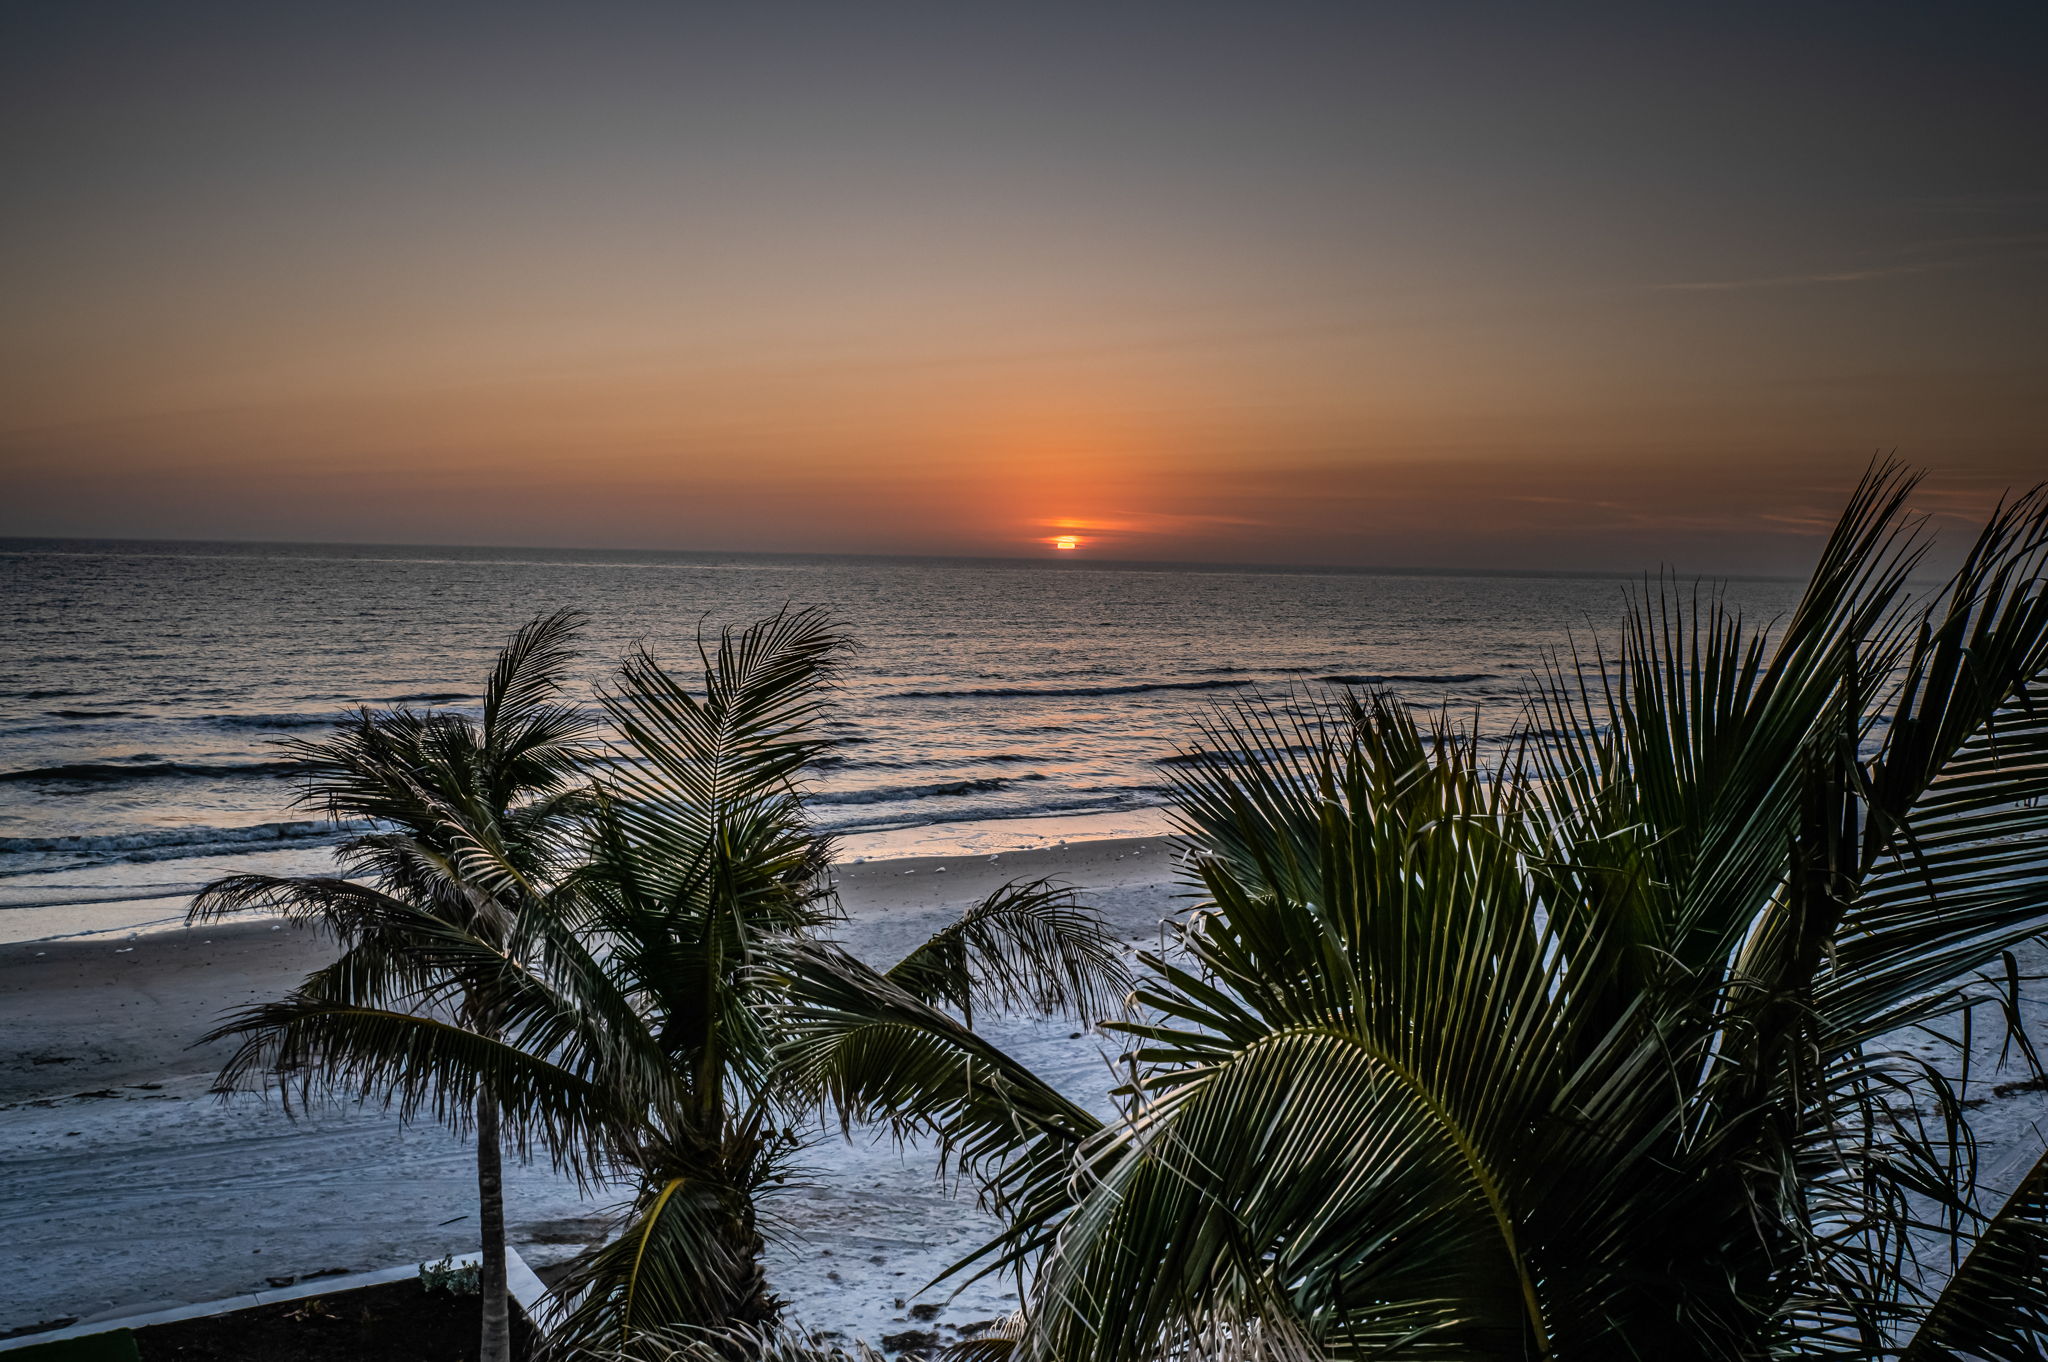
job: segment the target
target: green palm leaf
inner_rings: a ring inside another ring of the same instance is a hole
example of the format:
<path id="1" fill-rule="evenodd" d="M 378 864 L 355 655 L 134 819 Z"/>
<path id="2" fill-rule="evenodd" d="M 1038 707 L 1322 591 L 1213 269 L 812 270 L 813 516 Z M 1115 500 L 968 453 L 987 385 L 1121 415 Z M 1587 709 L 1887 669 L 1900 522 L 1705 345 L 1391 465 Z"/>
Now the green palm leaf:
<path id="1" fill-rule="evenodd" d="M 979 1179 L 985 1200 L 1013 1221 L 1011 1235 L 970 1258 L 992 1258 L 984 1272 L 1020 1262 L 1045 1241 L 1070 1200 L 1066 1185 L 1071 1157 L 1103 1127 L 1098 1119 L 991 1042 L 897 983 L 829 944 L 797 941 L 780 952 L 789 995 L 780 1060 L 795 1091 L 836 1111 L 848 1132 L 855 1123 L 881 1122 L 902 1138 L 926 1135 L 936 1140 L 941 1160 Z"/>
<path id="2" fill-rule="evenodd" d="M 1099 915 L 1077 905 L 1072 890 L 1043 879 L 1004 884 L 887 971 L 888 979 L 915 998 L 956 1009 L 971 1028 L 975 1006 L 1030 1010 L 1043 1015 L 1066 1015 L 1087 1024 L 1122 1006 L 1133 982 L 1116 944 L 1104 930 Z"/>
<path id="3" fill-rule="evenodd" d="M 2048 1354 L 2048 1155 L 2043 1155 L 1977 1237 L 1974 1245 L 1929 1311 L 1899 1362 L 2032 1362 Z"/>
<path id="4" fill-rule="evenodd" d="M 445 1019 L 330 1001 L 310 994 L 240 1009 L 203 1040 L 239 1040 L 216 1083 L 217 1091 L 236 1091 L 250 1074 L 272 1074 L 280 1092 L 301 1102 L 342 1095 L 386 1104 L 407 1120 L 426 1113 L 461 1134 L 470 1130 L 479 1095 L 489 1094 L 500 1107 L 517 1147 L 523 1152 L 538 1146 L 554 1156 L 557 1166 L 584 1176 L 593 1166 L 584 1151 L 603 1147 L 614 1119 L 605 1094 L 594 1082 L 511 1041 L 485 1036 Z"/>

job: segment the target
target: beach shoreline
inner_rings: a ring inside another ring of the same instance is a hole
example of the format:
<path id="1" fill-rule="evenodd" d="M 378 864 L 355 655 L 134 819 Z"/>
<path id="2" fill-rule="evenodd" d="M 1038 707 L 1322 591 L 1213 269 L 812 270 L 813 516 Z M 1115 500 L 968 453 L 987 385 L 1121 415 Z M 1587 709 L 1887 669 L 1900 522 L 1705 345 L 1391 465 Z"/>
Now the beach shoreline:
<path id="1" fill-rule="evenodd" d="M 1024 816 L 1008 818 L 907 824 L 835 835 L 836 864 L 843 868 L 885 860 L 905 865 L 1054 850 L 1062 846 L 1171 837 L 1171 814 L 1164 806 L 1139 806 L 1124 810 Z M 19 888 L 13 891 L 14 902 L 0 902 L 0 951 L 12 944 L 123 938 L 182 930 L 185 906 L 205 881 L 197 877 L 168 890 L 147 894 L 88 890 L 90 897 L 68 897 L 54 890 L 43 903 L 29 900 Z M 332 862 L 327 845 L 314 845 L 285 853 L 287 860 L 267 848 L 205 862 L 213 873 L 332 874 Z"/>
<path id="2" fill-rule="evenodd" d="M 17 1267 L 0 1283 L 0 1331 L 73 1316 L 86 1319 L 235 1294 L 276 1276 L 384 1267 L 474 1248 L 474 1173 L 466 1148 L 427 1119 L 405 1128 L 379 1108 L 328 1107 L 289 1116 L 273 1097 L 212 1098 L 208 1090 L 228 1047 L 195 1045 L 225 1010 L 278 996 L 334 950 L 320 934 L 261 919 L 106 937 L 0 943 L 0 1172 L 8 1193 L 0 1208 L 0 1235 L 16 1246 Z M 992 1229 L 968 1190 L 939 1184 L 927 1155 L 818 1130 L 803 1185 L 775 1209 L 794 1231 L 769 1251 L 770 1282 L 808 1327 L 873 1338 L 906 1327 L 905 1301 Z M 1151 836 L 1068 843 L 975 856 L 867 857 L 834 869 L 846 920 L 831 934 L 863 959 L 890 964 L 972 902 L 1007 880 L 1049 877 L 1072 885 L 1132 952 L 1157 943 L 1160 921 L 1188 901 L 1170 838 Z M 540 1265 L 568 1257 L 598 1233 L 617 1190 L 586 1195 L 542 1165 L 514 1170 L 508 1198 L 511 1239 Z M 1065 1023 L 1013 1017 L 983 1027 L 1000 1044 L 1073 1095 L 1100 1106 L 1115 1041 Z M 1015 1295 L 993 1280 L 946 1299 L 932 1327 L 990 1319 L 1014 1307 Z"/>

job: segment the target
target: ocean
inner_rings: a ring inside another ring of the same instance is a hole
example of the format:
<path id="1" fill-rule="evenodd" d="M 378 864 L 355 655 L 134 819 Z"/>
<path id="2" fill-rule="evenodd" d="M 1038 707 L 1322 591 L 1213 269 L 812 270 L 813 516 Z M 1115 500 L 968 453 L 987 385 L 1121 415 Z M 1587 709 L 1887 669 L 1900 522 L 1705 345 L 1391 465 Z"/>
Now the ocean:
<path id="1" fill-rule="evenodd" d="M 301 873 L 328 866 L 336 830 L 293 804 L 297 781 L 275 740 L 313 734 L 352 706 L 472 706 L 492 653 L 524 619 L 567 605 L 589 612 L 584 683 L 601 678 L 635 642 L 687 666 L 699 627 L 750 620 L 786 604 L 827 607 L 858 642 L 830 723 L 841 744 L 816 785 L 815 815 L 853 854 L 968 853 L 1072 837 L 1158 831 L 1167 768 L 1217 702 L 1383 684 L 1417 707 L 1452 707 L 1498 735 L 1518 716 L 1526 682 L 1550 649 L 1616 626 L 1631 582 L 1613 577 L 1227 569 L 1128 564 L 463 548 L 0 540 L 0 607 L 10 643 L 0 658 L 0 938 L 8 910 L 140 902 L 136 922 L 173 919 L 196 886 L 231 870 Z M 1770 616 L 1791 605 L 1797 583 L 1746 580 L 1730 591 L 1750 612 Z M 41 912 L 38 934 L 63 934 L 65 915 Z"/>

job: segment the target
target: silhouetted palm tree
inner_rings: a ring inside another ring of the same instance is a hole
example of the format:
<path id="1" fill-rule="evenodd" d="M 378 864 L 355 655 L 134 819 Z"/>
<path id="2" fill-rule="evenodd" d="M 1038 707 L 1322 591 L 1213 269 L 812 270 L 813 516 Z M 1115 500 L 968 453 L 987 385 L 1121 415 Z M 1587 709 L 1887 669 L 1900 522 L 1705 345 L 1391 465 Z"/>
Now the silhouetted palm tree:
<path id="1" fill-rule="evenodd" d="M 563 611 L 527 624 L 502 650 L 487 683 L 480 714 L 363 711 L 332 737 L 289 745 L 312 772 L 304 800 L 335 818 L 373 826 L 339 847 L 340 875 L 316 877 L 230 876 L 208 885 L 189 909 L 193 922 L 258 908 L 328 931 L 343 953 L 284 1000 L 244 1009 L 207 1038 L 239 1041 L 216 1086 L 225 1092 L 264 1074 L 290 1095 L 346 1092 L 395 1104 L 407 1119 L 422 1109 L 475 1138 L 482 1233 L 483 1362 L 509 1360 L 501 1144 L 508 1133 L 523 1148 L 535 1138 L 570 1154 L 590 1144 L 591 1103 L 570 1084 L 535 1084 L 533 1049 L 564 1049 L 574 1037 L 592 1052 L 610 1052 L 600 1016 L 567 1004 L 561 980 L 591 976 L 595 966 L 553 911 L 549 885 L 562 873 L 584 797 L 587 720 L 560 696 L 579 617 Z M 497 1043 L 516 1033 L 526 1048 Z"/>
<path id="2" fill-rule="evenodd" d="M 1793 614 L 1761 628 L 1709 596 L 1647 592 L 1614 655 L 1563 661 L 1538 684 L 1530 720 L 1498 757 L 1447 722 L 1424 728 L 1388 697 L 1240 709 L 1219 719 L 1177 777 L 1201 903 L 1147 965 L 1122 1116 L 1104 1123 L 899 990 L 825 971 L 800 980 L 799 1045 L 810 1078 L 850 1110 L 932 1130 L 989 1185 L 1012 1224 L 978 1261 L 1023 1272 L 1030 1288 L 1019 1326 L 968 1351 L 1102 1362 L 1221 1356 L 1514 1358 L 2039 1357 L 2048 1343 L 2048 1159 L 2001 1206 L 1981 1204 L 1966 1106 L 1951 1075 L 1898 1039 L 1910 1031 L 1967 1046 L 1966 1014 L 1998 979 L 2022 987 L 2012 952 L 2048 931 L 2048 499 L 2039 489 L 2000 509 L 1941 591 L 1910 589 L 1925 543 L 1902 509 L 1914 479 L 1887 465 L 1858 489 Z"/>
<path id="3" fill-rule="evenodd" d="M 458 718 L 368 714 L 337 739 L 299 747 L 320 773 L 315 796 L 334 814 L 394 825 L 345 845 L 344 866 L 369 880 L 241 876 L 208 887 L 194 917 L 267 906 L 329 926 L 349 949 L 288 999 L 244 1011 L 215 1034 L 243 1041 L 220 1080 L 228 1088 L 260 1069 L 300 1092 L 348 1090 L 477 1127 L 489 1264 L 495 1251 L 502 1332 L 502 1218 L 494 1132 L 498 1121 L 578 1175 L 634 1189 L 615 1236 L 579 1261 L 560 1288 L 559 1346 L 629 1346 L 678 1326 L 741 1331 L 771 1327 L 779 1308 L 763 1282 L 757 1201 L 780 1182 L 816 1100 L 784 1061 L 784 1022 L 795 972 L 860 980 L 881 978 L 817 935 L 837 915 L 827 877 L 831 844 L 808 823 L 803 778 L 826 744 L 816 725 L 846 640 L 819 611 L 784 612 L 699 645 L 702 684 L 693 691 L 641 650 L 598 696 L 618 735 L 600 769 L 581 746 L 585 727 L 565 706 L 531 714 L 520 732 L 554 732 L 552 744 L 513 743 L 537 768 L 515 780 L 494 773 L 492 735 L 514 731 L 496 697 L 541 660 L 566 621 L 539 621 L 506 653 L 479 729 Z M 1064 892 L 1039 883 L 1003 887 L 897 966 L 901 989 L 960 1010 L 994 1003 L 1093 1016 L 1120 1002 L 1129 982 L 1113 942 Z"/>
<path id="4" fill-rule="evenodd" d="M 622 1093 L 608 1158 L 636 1189 L 622 1234 L 578 1263 L 564 1294 L 578 1303 L 563 1323 L 565 1339 L 612 1340 L 654 1324 L 758 1325 L 776 1314 L 760 1273 L 755 1201 L 779 1176 L 790 1149 L 772 1075 L 771 980 L 762 968 L 762 950 L 774 940 L 814 929 L 829 919 L 828 846 L 807 824 L 801 778 L 826 745 L 815 724 L 847 641 L 820 612 L 785 612 L 700 646 L 701 690 L 694 693 L 641 651 L 600 697 L 621 738 L 617 759 L 603 780 L 584 863 L 574 879 L 580 929 L 605 955 L 608 982 L 661 1058 L 659 1102 Z"/>
<path id="5" fill-rule="evenodd" d="M 815 724 L 846 640 L 819 612 L 782 613 L 700 647 L 701 685 L 691 690 L 642 652 L 601 697 L 621 741 L 601 788 L 585 861 L 569 885 L 578 905 L 577 931 L 603 959 L 614 1012 L 631 1012 L 644 1036 L 630 1050 L 659 1055 L 662 1068 L 652 1089 L 639 1071 L 612 1087 L 608 1166 L 635 1189 L 618 1234 L 579 1262 L 560 1289 L 569 1307 L 555 1334 L 561 1346 L 623 1344 L 677 1325 L 747 1330 L 772 1325 L 779 1310 L 762 1277 L 758 1201 L 781 1182 L 799 1143 L 793 1129 L 816 1114 L 810 1090 L 792 1084 L 781 1050 L 792 960 L 818 958 L 863 971 L 817 935 L 837 915 L 826 877 L 831 845 L 811 827 L 804 808 L 804 776 L 828 745 Z M 898 968 L 963 1007 L 976 997 L 1087 1011 L 1127 986 L 1115 949 L 1091 917 L 1047 885 L 1005 886 Z"/>

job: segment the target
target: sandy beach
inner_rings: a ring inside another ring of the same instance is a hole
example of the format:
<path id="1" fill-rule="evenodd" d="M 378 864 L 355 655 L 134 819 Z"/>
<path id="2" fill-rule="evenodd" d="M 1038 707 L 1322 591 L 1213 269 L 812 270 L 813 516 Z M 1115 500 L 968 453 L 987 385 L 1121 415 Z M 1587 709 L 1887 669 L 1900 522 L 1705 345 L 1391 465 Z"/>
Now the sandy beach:
<path id="1" fill-rule="evenodd" d="M 0 1332 L 64 1318 L 111 1318 L 161 1305 L 212 1299 L 262 1286 L 267 1278 L 393 1266 L 475 1248 L 473 1170 L 466 1147 L 429 1122 L 405 1127 L 383 1110 L 339 1106 L 288 1116 L 273 1098 L 208 1094 L 223 1049 L 194 1044 L 223 1010 L 279 994 L 332 950 L 317 934 L 257 921 L 134 936 L 0 944 L 0 1241 L 11 1246 L 9 1271 L 0 1277 Z M 1014 1282 L 983 1281 L 949 1302 L 943 1288 L 920 1298 L 942 1308 L 928 1324 L 907 1314 L 920 1287 L 981 1240 L 991 1223 L 973 1208 L 971 1192 L 939 1185 L 929 1157 L 822 1132 L 807 1161 L 807 1183 L 770 1207 L 788 1231 L 770 1252 L 770 1282 L 807 1326 L 858 1336 L 984 1321 L 1015 1306 Z M 1075 886 L 1133 949 L 1157 939 L 1159 920 L 1180 905 L 1169 842 L 1152 836 L 978 856 L 872 860 L 841 866 L 842 940 L 861 957 L 889 964 L 966 905 L 1008 879 L 1054 876 Z M 539 1268 L 566 1259 L 600 1232 L 614 1192 L 585 1195 L 543 1166 L 523 1166 L 507 1177 L 511 1241 Z M 1099 1105 L 1107 1084 L 1103 1043 L 1067 1024 L 1007 1018 L 983 1029 L 1061 1087 Z"/>

